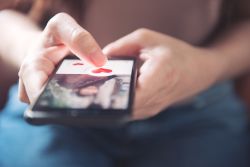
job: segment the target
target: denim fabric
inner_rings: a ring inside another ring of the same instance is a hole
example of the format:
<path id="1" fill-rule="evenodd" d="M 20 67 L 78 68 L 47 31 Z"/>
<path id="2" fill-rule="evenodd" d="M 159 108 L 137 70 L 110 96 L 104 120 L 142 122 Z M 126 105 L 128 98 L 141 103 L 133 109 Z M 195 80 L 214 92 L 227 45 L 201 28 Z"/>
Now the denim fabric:
<path id="1" fill-rule="evenodd" d="M 205 167 L 239 167 L 247 166 L 247 160 L 246 119 L 244 107 L 235 95 L 231 83 L 227 82 L 215 86 L 195 97 L 190 103 L 180 106 L 170 107 L 156 116 L 147 120 L 131 122 L 118 127 L 86 128 L 68 127 L 56 125 L 34 126 L 27 124 L 23 118 L 23 112 L 27 106 L 19 101 L 17 97 L 17 85 L 12 88 L 9 95 L 9 100 L 6 106 L 0 114 L 0 167 L 58 167 L 109 167 L 118 166 L 141 167 Z"/>

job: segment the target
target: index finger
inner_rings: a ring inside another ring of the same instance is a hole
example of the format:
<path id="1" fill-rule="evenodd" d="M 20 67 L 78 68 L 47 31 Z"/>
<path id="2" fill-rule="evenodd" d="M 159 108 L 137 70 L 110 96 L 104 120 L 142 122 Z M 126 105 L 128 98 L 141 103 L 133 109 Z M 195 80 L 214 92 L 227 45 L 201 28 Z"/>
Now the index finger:
<path id="1" fill-rule="evenodd" d="M 44 33 L 43 45 L 46 47 L 65 44 L 70 50 L 70 51 L 80 58 L 96 66 L 101 66 L 105 64 L 107 60 L 106 56 L 103 54 L 101 49 L 91 34 L 80 26 L 72 17 L 67 14 L 63 13 L 58 13 L 60 14 L 55 15 L 48 23 L 43 33 Z"/>

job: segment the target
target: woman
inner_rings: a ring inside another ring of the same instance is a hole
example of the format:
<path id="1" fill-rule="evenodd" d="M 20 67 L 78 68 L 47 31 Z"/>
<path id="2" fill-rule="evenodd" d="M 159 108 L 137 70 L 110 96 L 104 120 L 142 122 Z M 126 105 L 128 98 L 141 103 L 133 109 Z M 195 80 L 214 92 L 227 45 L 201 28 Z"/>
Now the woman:
<path id="1" fill-rule="evenodd" d="M 131 0 L 123 1 L 109 0 L 111 1 L 87 1 L 84 19 L 78 18 L 82 21 L 83 29 L 70 15 L 63 13 L 59 14 L 50 19 L 42 32 L 34 23 L 18 13 L 7 11 L 1 13 L 1 35 L 5 41 L 1 46 L 1 54 L 11 57 L 18 55 L 15 64 L 22 64 L 19 74 L 19 98 L 28 103 L 33 101 L 53 70 L 55 65 L 70 51 L 74 53 L 80 58 L 97 66 L 102 66 L 107 60 L 107 56 L 124 55 L 135 55 L 142 60 L 136 93 L 135 105 L 133 115 L 134 120 L 120 127 L 104 128 L 77 128 L 50 126 L 36 128 L 28 125 L 16 117 L 13 111 L 18 110 L 22 116 L 21 107 L 7 105 L 2 116 L 2 122 L 1 145 L 8 144 L 10 148 L 1 149 L 2 163 L 6 166 L 72 166 L 115 166 L 119 165 L 134 166 L 245 166 L 247 158 L 245 135 L 246 125 L 244 107 L 235 94 L 231 84 L 228 80 L 249 71 L 250 66 L 249 33 L 249 2 L 245 1 L 201 1 L 196 0 L 182 1 L 146 1 L 139 0 L 135 2 Z M 232 14 L 232 25 L 227 25 L 222 18 L 227 14 Z M 231 13 L 224 12 L 223 7 L 232 7 Z M 15 155 L 25 149 L 23 156 L 17 159 Z M 122 38 L 110 44 L 101 51 L 101 47 L 121 37 Z M 11 98 L 9 104 L 16 103 L 16 99 Z M 216 30 L 218 26 L 223 26 L 220 32 Z M 155 30 L 137 29 L 143 27 Z M 37 9 L 45 9 L 41 6 L 37 5 Z M 13 129 L 20 133 L 13 134 Z M 10 161 L 15 157 L 16 161 Z M 15 93 L 16 89 L 11 92 Z"/>

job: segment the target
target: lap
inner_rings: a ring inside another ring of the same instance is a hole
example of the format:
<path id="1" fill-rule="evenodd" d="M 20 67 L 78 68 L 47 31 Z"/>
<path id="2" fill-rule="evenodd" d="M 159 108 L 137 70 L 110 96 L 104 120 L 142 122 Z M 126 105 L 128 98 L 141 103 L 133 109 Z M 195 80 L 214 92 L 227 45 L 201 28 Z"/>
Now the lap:
<path id="1" fill-rule="evenodd" d="M 242 106 L 231 96 L 224 97 L 223 100 L 215 99 L 213 103 L 208 106 L 201 101 L 192 106 L 179 107 L 166 110 L 156 117 L 142 121 L 132 122 L 121 127 L 96 129 L 85 128 L 85 129 L 57 126 L 43 126 L 39 127 L 28 125 L 23 119 L 23 111 L 26 106 L 18 101 L 16 95 L 12 95 L 8 105 L 0 116 L 0 165 L 8 167 L 9 166 L 63 166 L 114 166 L 115 162 L 119 162 L 128 166 L 144 167 L 159 166 L 171 166 L 176 167 L 195 166 L 243 166 L 246 159 L 246 154 L 245 117 Z M 16 93 L 16 88 L 11 91 Z"/>
<path id="2" fill-rule="evenodd" d="M 232 167 L 236 166 L 241 167 L 247 166 L 248 156 L 249 150 L 248 143 L 246 115 L 245 116 L 244 107 L 232 93 L 217 95 L 217 99 L 201 98 L 191 105 L 172 108 L 165 111 L 156 117 L 145 121 L 132 123 L 128 130 L 130 141 L 131 149 L 133 153 L 128 158 L 128 166 L 137 167 L 169 166 L 172 167 L 212 167 L 219 167 L 223 166 Z"/>
<path id="3" fill-rule="evenodd" d="M 56 166 L 65 167 L 71 166 L 76 167 L 90 166 L 97 167 L 101 166 L 106 167 L 112 166 L 112 160 L 105 154 L 102 151 L 93 141 L 91 137 L 92 132 L 87 129 L 81 129 L 59 126 L 32 126 L 26 123 L 23 118 L 23 112 L 26 107 L 27 106 L 17 101 L 17 96 L 12 94 L 10 100 L 0 117 L 0 165 L 6 167 L 20 166 L 25 167 L 52 167 Z M 16 90 L 15 87 L 12 91 L 13 94 Z"/>
<path id="4" fill-rule="evenodd" d="M 50 127 L 52 126 L 37 128 L 32 128 L 25 126 L 19 125 L 17 126 L 13 126 L 10 128 L 5 128 L 3 133 L 0 136 L 1 140 L 0 142 L 1 148 L 0 152 L 3 165 L 7 167 L 16 166 L 31 167 L 35 166 L 40 167 L 60 166 L 65 167 L 71 166 L 74 167 L 91 166 L 95 167 L 102 166 L 112 166 L 112 162 L 109 157 L 104 154 L 98 146 L 91 142 L 90 138 L 88 138 L 88 134 L 84 135 L 84 132 L 81 131 L 81 135 L 77 135 L 74 130 L 66 129 L 59 127 Z"/>
<path id="5" fill-rule="evenodd" d="M 217 167 L 225 166 L 230 167 L 247 167 L 247 159 L 248 151 L 246 145 L 245 136 L 233 136 L 229 134 L 222 133 L 218 131 L 217 133 L 197 132 L 196 135 L 194 131 L 192 135 L 179 135 L 170 137 L 158 136 L 162 139 L 156 140 L 153 142 L 147 142 L 147 146 L 141 147 L 140 152 L 133 156 L 129 158 L 128 162 L 130 167 L 155 167 L 153 166 L 162 167 L 168 166 L 171 167 L 212 167 L 210 166 Z"/>

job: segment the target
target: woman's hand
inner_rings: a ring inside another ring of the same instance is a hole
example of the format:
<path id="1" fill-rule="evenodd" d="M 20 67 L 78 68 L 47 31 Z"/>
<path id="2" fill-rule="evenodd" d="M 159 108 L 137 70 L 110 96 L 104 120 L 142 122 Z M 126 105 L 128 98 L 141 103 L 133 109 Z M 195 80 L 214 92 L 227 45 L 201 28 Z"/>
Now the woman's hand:
<path id="1" fill-rule="evenodd" d="M 103 54 L 99 46 L 89 32 L 88 32 L 76 23 L 76 21 L 68 15 L 63 13 L 61 13 L 54 16 L 48 23 L 46 27 L 39 37 L 35 40 L 21 66 L 19 73 L 19 97 L 21 101 L 28 103 L 32 102 L 37 96 L 53 71 L 55 67 L 67 54 L 70 51 L 76 55 L 81 59 L 87 62 L 96 66 L 100 66 L 104 65 L 107 59 Z"/>
<path id="2" fill-rule="evenodd" d="M 187 99 L 206 89 L 214 83 L 215 83 L 219 75 L 220 69 L 213 52 L 208 50 L 203 49 L 192 46 L 184 42 L 166 35 L 155 32 L 145 29 L 140 29 L 106 46 L 103 51 L 107 56 L 122 55 L 137 55 L 142 62 L 142 64 L 139 70 L 139 75 L 137 83 L 136 96 L 134 110 L 134 119 L 144 119 L 156 115 L 165 108 L 169 106 Z"/>

